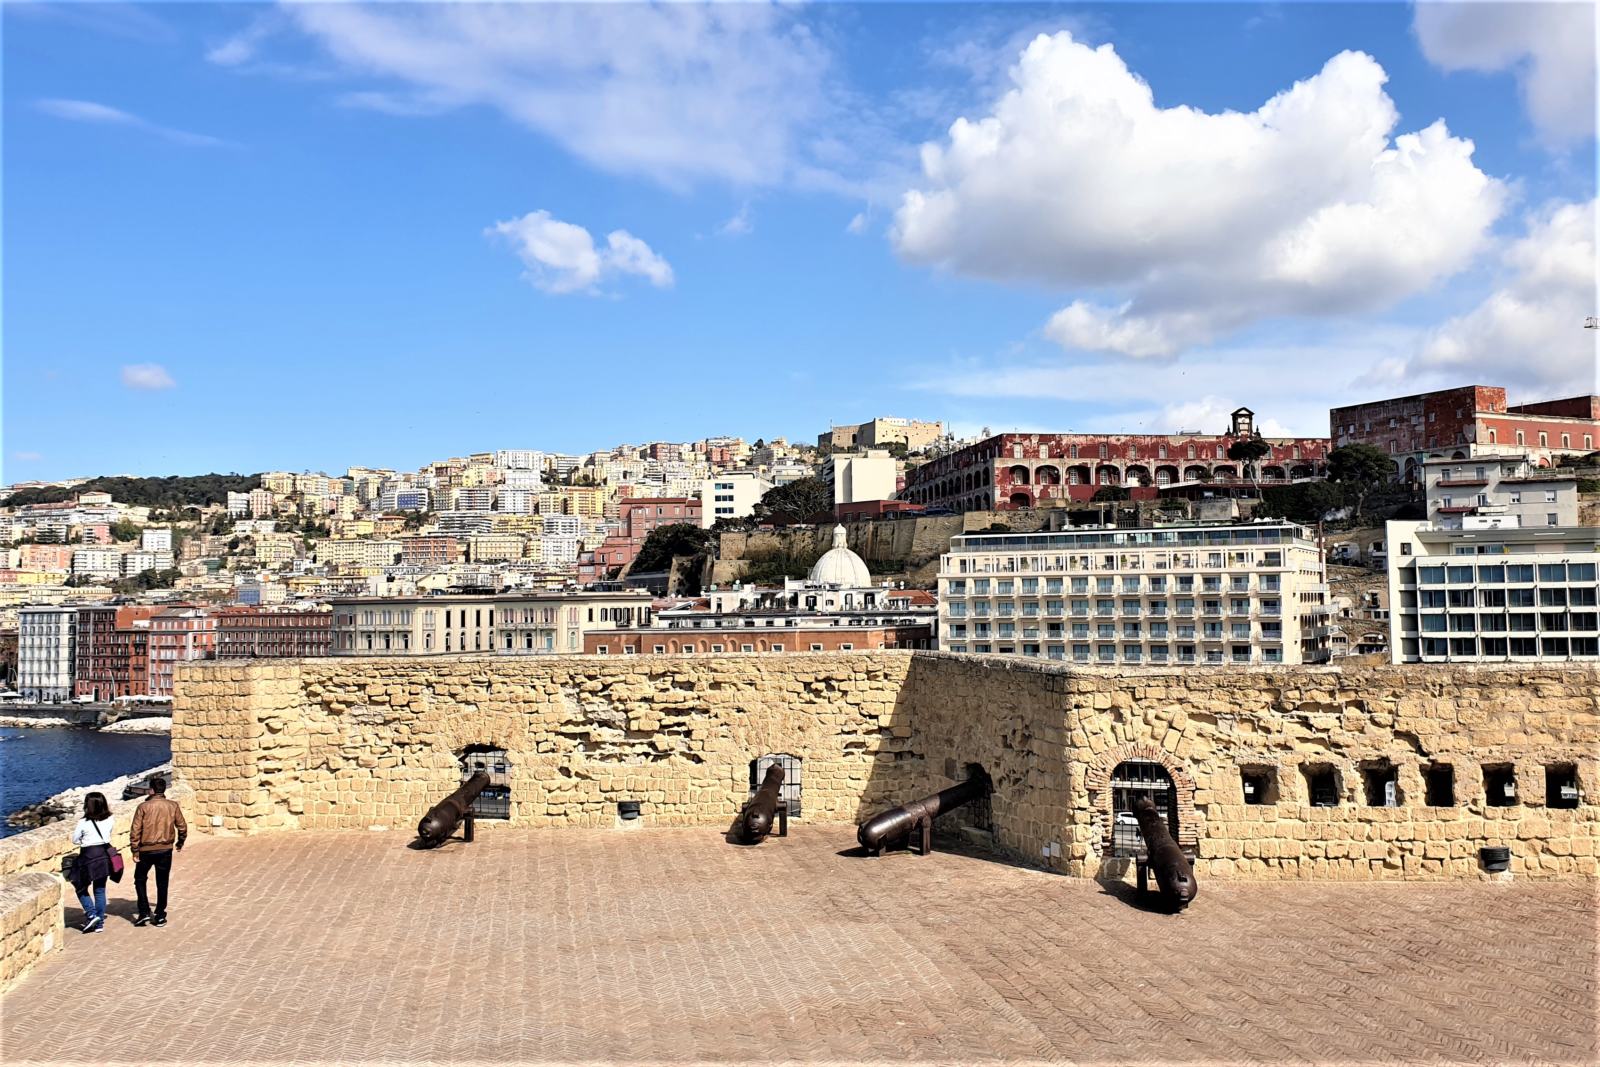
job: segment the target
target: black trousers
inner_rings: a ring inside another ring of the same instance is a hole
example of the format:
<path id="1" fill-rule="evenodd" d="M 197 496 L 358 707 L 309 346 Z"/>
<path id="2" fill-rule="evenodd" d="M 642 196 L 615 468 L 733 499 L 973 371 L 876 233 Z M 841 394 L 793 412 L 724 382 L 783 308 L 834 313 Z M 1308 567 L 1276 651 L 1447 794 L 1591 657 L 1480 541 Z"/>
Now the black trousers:
<path id="1" fill-rule="evenodd" d="M 135 880 L 138 913 L 141 917 L 150 915 L 147 891 L 147 874 L 153 868 L 155 872 L 157 899 L 155 914 L 157 918 L 166 916 L 169 879 L 173 854 L 171 850 L 141 852 L 136 863 Z"/>

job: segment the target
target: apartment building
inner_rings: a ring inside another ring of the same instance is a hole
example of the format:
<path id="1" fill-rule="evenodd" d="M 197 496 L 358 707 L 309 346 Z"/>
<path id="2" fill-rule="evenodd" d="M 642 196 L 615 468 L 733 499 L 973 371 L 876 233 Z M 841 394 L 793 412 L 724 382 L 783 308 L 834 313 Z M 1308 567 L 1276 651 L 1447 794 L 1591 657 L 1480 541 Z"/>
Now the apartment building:
<path id="1" fill-rule="evenodd" d="M 241 606 L 221 609 L 217 617 L 216 658 L 221 659 L 285 658 L 308 658 L 328 655 L 332 639 L 332 612 L 328 610 L 291 610 Z"/>
<path id="2" fill-rule="evenodd" d="M 147 695 L 149 690 L 148 649 L 151 618 L 164 608 L 152 605 L 98 605 L 78 608 L 75 659 L 74 696 L 108 701 L 127 696 Z"/>
<path id="3" fill-rule="evenodd" d="M 835 452 L 827 457 L 822 464 L 820 476 L 830 487 L 835 511 L 844 505 L 892 499 L 897 491 L 897 461 L 886 451 L 870 450 L 856 453 Z"/>
<path id="4" fill-rule="evenodd" d="M 551 591 L 506 593 L 498 595 L 438 595 L 404 598 L 343 597 L 333 601 L 332 655 L 428 655 L 437 653 L 492 652 L 520 654 L 580 653 L 584 647 L 584 634 L 590 631 L 648 625 L 652 598 L 641 592 L 577 592 Z"/>
<path id="5" fill-rule="evenodd" d="M 1466 459 L 1430 458 L 1422 464 L 1428 520 L 1435 529 L 1563 527 L 1579 525 L 1579 504 L 1576 477 L 1572 471 L 1538 466 L 1525 454 L 1486 454 Z"/>
<path id="6" fill-rule="evenodd" d="M 75 661 L 76 609 L 68 605 L 25 606 L 18 611 L 17 687 L 25 700 L 47 703 L 65 702 L 72 697 Z"/>
<path id="7" fill-rule="evenodd" d="M 1330 412 L 1330 435 L 1334 448 L 1359 442 L 1383 449 L 1396 461 L 1397 476 L 1412 483 L 1422 476 L 1423 465 L 1429 458 L 1472 459 L 1480 453 L 1496 453 L 1506 448 L 1529 452 L 1536 461 L 1546 463 L 1561 455 L 1579 455 L 1594 451 L 1600 441 L 1600 396 L 1590 395 L 1508 406 L 1505 388 L 1474 385 L 1334 408 Z"/>
<path id="8" fill-rule="evenodd" d="M 404 565 L 430 567 L 445 566 L 466 561 L 466 542 L 454 536 L 429 535 L 400 538 L 401 561 Z"/>
<path id="9" fill-rule="evenodd" d="M 115 578 L 122 574 L 122 566 L 121 553 L 114 549 L 104 548 L 82 548 L 74 551 L 72 555 L 72 573 L 76 576 L 98 579 Z"/>
<path id="10" fill-rule="evenodd" d="M 150 527 L 142 530 L 140 547 L 142 551 L 171 553 L 173 549 L 172 529 L 168 527 Z"/>
<path id="11" fill-rule="evenodd" d="M 1562 527 L 1441 529 L 1426 523 L 1393 521 L 1387 524 L 1391 659 L 1396 663 L 1435 662 L 1493 662 L 1543 660 L 1595 660 L 1600 655 L 1600 527 Z"/>
<path id="12" fill-rule="evenodd" d="M 620 500 L 619 505 L 620 519 L 618 531 L 607 536 L 593 552 L 581 552 L 578 562 L 578 578 L 581 583 L 604 579 L 632 562 L 652 531 L 660 527 L 684 523 L 701 526 L 701 500 L 694 497 L 643 497 Z"/>
<path id="13" fill-rule="evenodd" d="M 755 506 L 766 492 L 772 488 L 772 483 L 759 473 L 747 471 L 723 471 L 702 482 L 700 493 L 700 525 L 708 529 L 720 518 L 742 518 L 752 515 Z"/>
<path id="14" fill-rule="evenodd" d="M 176 665 L 181 662 L 214 658 L 216 651 L 218 615 L 204 609 L 190 605 L 177 605 L 158 612 L 150 620 L 148 694 L 154 696 L 172 696 Z"/>
<path id="15" fill-rule="evenodd" d="M 402 548 L 400 540 L 332 539 L 317 544 L 317 558 L 319 562 L 338 568 L 379 568 L 392 565 L 400 559 Z"/>
<path id="16" fill-rule="evenodd" d="M 1310 531 L 1293 523 L 1273 521 L 1246 524 L 1119 529 L 1097 528 L 1049 533 L 956 536 L 941 561 L 939 581 L 939 642 L 945 651 L 1023 655 L 1086 664 L 1289 664 L 1324 660 L 1331 629 L 1323 554 Z"/>

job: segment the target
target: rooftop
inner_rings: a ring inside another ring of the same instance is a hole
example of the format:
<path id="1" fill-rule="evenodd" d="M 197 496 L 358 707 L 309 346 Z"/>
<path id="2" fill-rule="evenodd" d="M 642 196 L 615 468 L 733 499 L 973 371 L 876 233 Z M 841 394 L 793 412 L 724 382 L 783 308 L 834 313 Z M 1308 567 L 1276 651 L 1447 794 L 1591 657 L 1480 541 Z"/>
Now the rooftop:
<path id="1" fill-rule="evenodd" d="M 111 1048 L 119 1061 L 507 1061 L 1243 1062 L 1334 1061 L 1591 1062 L 1595 1057 L 1596 944 L 1596 903 L 1588 882 L 1489 884 L 1203 883 L 1198 902 L 1178 917 L 1147 910 L 1127 890 L 1002 864 L 973 851 L 857 858 L 851 826 L 802 824 L 754 849 L 728 845 L 717 829 L 529 830 L 496 827 L 431 853 L 407 849 L 407 834 L 306 832 L 247 838 L 194 838 L 174 865 L 171 926 L 133 929 L 130 884 L 113 885 L 109 931 L 77 935 L 5 997 L 0 1039 L 7 1061 L 95 1059 Z"/>

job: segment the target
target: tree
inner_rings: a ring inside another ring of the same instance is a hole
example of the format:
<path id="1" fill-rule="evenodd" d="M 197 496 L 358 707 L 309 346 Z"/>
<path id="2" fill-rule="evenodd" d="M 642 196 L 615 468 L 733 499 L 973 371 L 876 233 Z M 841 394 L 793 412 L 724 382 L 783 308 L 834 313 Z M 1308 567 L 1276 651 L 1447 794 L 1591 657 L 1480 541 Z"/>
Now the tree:
<path id="1" fill-rule="evenodd" d="M 1345 505 L 1345 495 L 1342 486 L 1329 482 L 1306 482 L 1287 486 L 1270 486 L 1262 490 L 1260 503 L 1254 513 L 1258 517 L 1275 517 L 1310 525 L 1321 521 L 1326 514 Z"/>
<path id="2" fill-rule="evenodd" d="M 1363 442 L 1335 448 L 1328 456 L 1328 480 L 1340 484 L 1354 499 L 1356 517 L 1363 515 L 1367 496 L 1380 487 L 1394 480 L 1398 472 L 1397 464 L 1381 449 Z"/>
<path id="3" fill-rule="evenodd" d="M 135 540 L 140 537 L 141 527 L 129 519 L 118 519 L 110 525 L 110 534 L 115 541 L 124 542 Z"/>
<path id="4" fill-rule="evenodd" d="M 710 540 L 711 532 L 691 523 L 679 523 L 655 528 L 651 531 L 635 558 L 632 569 L 633 573 L 646 573 L 668 570 L 675 557 L 704 555 Z"/>
<path id="5" fill-rule="evenodd" d="M 1238 439 L 1229 446 L 1226 452 L 1228 459 L 1245 464 L 1247 475 L 1253 481 L 1257 481 L 1256 469 L 1255 465 L 1257 461 L 1271 455 L 1271 446 L 1260 437 L 1252 436 Z"/>
<path id="6" fill-rule="evenodd" d="M 830 486 L 819 477 L 813 476 L 775 487 L 767 492 L 754 507 L 753 516 L 757 522 L 784 525 L 814 521 L 825 516 L 831 517 L 833 502 Z"/>
<path id="7" fill-rule="evenodd" d="M 1116 485 L 1105 485 L 1096 490 L 1091 498 L 1092 502 L 1122 502 L 1130 499 L 1129 491 L 1124 487 Z"/>

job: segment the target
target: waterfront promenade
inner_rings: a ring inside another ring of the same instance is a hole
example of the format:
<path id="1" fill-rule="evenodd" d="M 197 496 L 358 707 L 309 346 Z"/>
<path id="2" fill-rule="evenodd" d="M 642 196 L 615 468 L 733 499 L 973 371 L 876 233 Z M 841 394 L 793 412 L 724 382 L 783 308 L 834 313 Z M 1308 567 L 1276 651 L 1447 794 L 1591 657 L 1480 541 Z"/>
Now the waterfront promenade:
<path id="1" fill-rule="evenodd" d="M 712 829 L 558 830 L 490 828 L 474 843 L 416 852 L 405 833 L 289 833 L 248 838 L 193 838 L 175 866 L 172 924 L 163 930 L 132 928 L 132 882 L 113 887 L 112 917 L 105 935 L 77 935 L 4 998 L 0 1056 L 8 1063 L 116 1058 L 119 1062 L 770 1061 L 991 1062 L 1593 1062 L 1597 1055 L 1593 882 L 1205 883 L 1190 910 L 1176 917 L 1143 909 L 1127 890 L 1025 869 L 973 854 L 854 856 L 851 826 L 797 825 L 791 837 L 740 849 Z"/>

